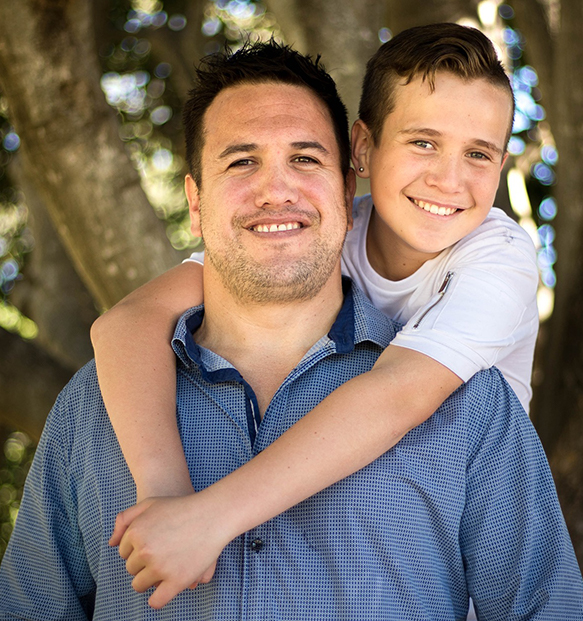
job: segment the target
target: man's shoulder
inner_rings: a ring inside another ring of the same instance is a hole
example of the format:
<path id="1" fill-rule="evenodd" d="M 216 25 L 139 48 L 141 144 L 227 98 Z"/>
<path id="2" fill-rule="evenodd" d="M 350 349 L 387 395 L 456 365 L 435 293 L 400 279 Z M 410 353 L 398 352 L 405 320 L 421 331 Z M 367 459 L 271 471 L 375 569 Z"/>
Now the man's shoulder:
<path id="1" fill-rule="evenodd" d="M 462 385 L 440 406 L 439 410 L 448 416 L 463 417 L 467 426 L 469 443 L 477 444 L 479 440 L 488 429 L 505 425 L 511 420 L 520 425 L 532 426 L 528 416 L 515 393 L 499 369 L 494 367 L 479 371 Z"/>
<path id="2" fill-rule="evenodd" d="M 53 410 L 58 410 L 61 415 L 71 419 L 76 418 L 80 420 L 89 416 L 97 409 L 101 410 L 105 410 L 97 375 L 95 361 L 96 360 L 92 359 L 76 372 L 59 394 L 55 402 Z"/>

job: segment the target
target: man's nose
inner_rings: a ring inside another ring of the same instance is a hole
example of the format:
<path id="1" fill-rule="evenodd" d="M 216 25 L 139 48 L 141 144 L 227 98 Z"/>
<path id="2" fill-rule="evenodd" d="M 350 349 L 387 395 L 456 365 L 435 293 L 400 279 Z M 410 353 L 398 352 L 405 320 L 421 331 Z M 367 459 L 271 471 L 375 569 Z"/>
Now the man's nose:
<path id="1" fill-rule="evenodd" d="M 298 195 L 297 180 L 294 179 L 293 174 L 284 167 L 277 166 L 272 166 L 263 168 L 256 177 L 255 202 L 258 207 L 267 208 L 288 204 L 295 204 L 298 199 Z"/>
<path id="2" fill-rule="evenodd" d="M 443 154 L 434 161 L 427 176 L 427 184 L 437 188 L 442 192 L 448 194 L 461 192 L 464 186 L 464 171 L 463 162 L 456 154 Z"/>

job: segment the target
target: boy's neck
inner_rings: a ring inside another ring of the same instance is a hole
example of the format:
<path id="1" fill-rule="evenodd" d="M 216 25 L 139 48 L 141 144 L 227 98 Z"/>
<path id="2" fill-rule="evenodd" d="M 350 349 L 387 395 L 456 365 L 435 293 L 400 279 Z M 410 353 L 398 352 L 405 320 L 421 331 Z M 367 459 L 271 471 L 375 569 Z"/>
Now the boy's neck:
<path id="1" fill-rule="evenodd" d="M 373 206 L 369 222 L 366 238 L 366 251 L 368 260 L 374 271 L 384 278 L 390 281 L 400 281 L 412 275 L 428 260 L 437 256 L 439 252 L 432 255 L 428 254 L 421 254 L 408 246 L 387 226 Z"/>

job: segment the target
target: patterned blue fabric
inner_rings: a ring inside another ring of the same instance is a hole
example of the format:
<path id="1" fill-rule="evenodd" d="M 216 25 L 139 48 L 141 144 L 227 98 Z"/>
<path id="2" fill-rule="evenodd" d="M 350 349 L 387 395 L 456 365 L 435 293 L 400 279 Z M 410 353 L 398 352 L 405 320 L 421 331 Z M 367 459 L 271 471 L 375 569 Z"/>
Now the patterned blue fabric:
<path id="1" fill-rule="evenodd" d="M 147 594 L 135 593 L 118 552 L 107 545 L 117 512 L 134 503 L 134 487 L 101 401 L 94 366 L 91 362 L 65 387 L 49 417 L 29 478 L 17 524 L 0 571 L 0 619 L 48 621 L 107 620 L 283 620 L 288 621 L 463 620 L 471 594 L 480 620 L 536 619 L 569 621 L 583 618 L 583 583 L 564 524 L 546 459 L 529 419 L 497 369 L 481 372 L 460 389 L 427 421 L 371 465 L 233 541 L 222 553 L 212 583 L 182 593 L 160 612 L 147 608 Z M 193 344 L 187 328 L 200 321 L 200 309 L 192 309 L 178 324 L 174 344 L 179 360 L 177 409 L 180 428 L 195 488 L 204 488 L 252 458 L 342 382 L 369 369 L 395 333 L 393 324 L 379 313 L 356 291 L 347 300 L 330 335 L 316 344 L 280 387 L 259 426 L 253 415 L 251 390 L 222 358 Z M 354 412 L 354 425 L 358 427 L 360 412 Z"/>

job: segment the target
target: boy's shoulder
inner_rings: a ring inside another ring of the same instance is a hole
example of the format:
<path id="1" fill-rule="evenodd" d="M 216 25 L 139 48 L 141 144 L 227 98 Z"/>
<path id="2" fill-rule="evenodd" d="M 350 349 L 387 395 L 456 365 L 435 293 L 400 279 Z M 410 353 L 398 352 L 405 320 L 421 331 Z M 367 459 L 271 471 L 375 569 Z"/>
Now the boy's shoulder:
<path id="1" fill-rule="evenodd" d="M 484 257 L 490 254 L 494 255 L 499 252 L 505 255 L 520 257 L 522 261 L 526 261 L 536 267 L 536 251 L 534 243 L 528 232 L 519 224 L 499 208 L 492 207 L 488 215 L 480 225 L 454 245 L 450 250 L 452 254 L 472 254 L 477 251 Z"/>

